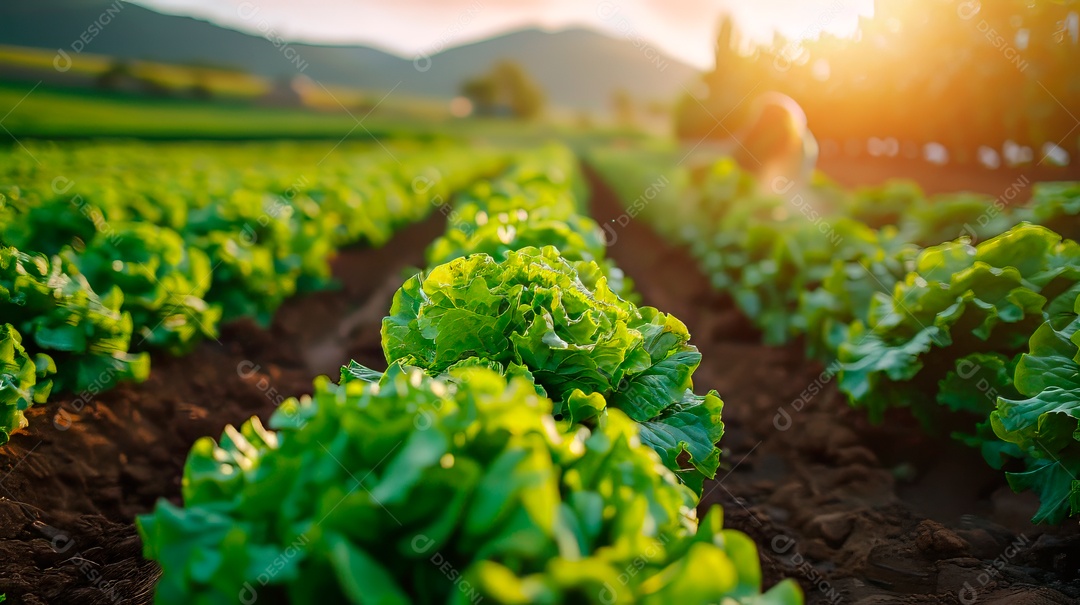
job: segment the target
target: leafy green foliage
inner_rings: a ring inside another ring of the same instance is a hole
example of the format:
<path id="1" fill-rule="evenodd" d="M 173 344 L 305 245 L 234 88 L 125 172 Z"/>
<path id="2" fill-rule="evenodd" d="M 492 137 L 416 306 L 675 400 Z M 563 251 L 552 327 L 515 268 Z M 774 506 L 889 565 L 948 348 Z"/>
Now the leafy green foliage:
<path id="1" fill-rule="evenodd" d="M 888 292 L 905 274 L 920 247 L 940 244 L 966 235 L 980 241 L 997 236 L 1018 222 L 1017 218 L 986 195 L 958 194 L 927 197 L 917 185 L 906 181 L 891 181 L 882 186 L 845 192 L 818 174 L 806 187 L 794 188 L 792 183 L 761 184 L 729 158 L 722 158 L 695 172 L 673 167 L 661 178 L 674 184 L 641 207 L 640 215 L 670 239 L 686 244 L 716 288 L 729 293 L 742 311 L 762 330 L 765 343 L 782 344 L 810 330 L 809 355 L 822 359 L 835 358 L 837 340 L 850 320 L 860 318 L 868 292 Z M 633 196 L 639 196 L 665 167 L 646 151 L 595 150 L 591 155 L 629 208 L 634 208 Z M 858 290 L 849 307 L 838 289 L 844 283 Z M 681 158 L 665 158 L 672 164 Z"/>
<path id="2" fill-rule="evenodd" d="M 716 394 L 693 395 L 691 375 L 701 360 L 682 322 L 619 297 L 610 285 L 622 275 L 604 256 L 603 238 L 595 224 L 577 214 L 580 180 L 572 178 L 573 156 L 553 147 L 472 188 L 448 216 L 448 234 L 429 249 L 430 271 L 406 281 L 383 325 L 383 346 L 391 367 L 384 375 L 354 363 L 342 369 L 341 386 L 317 381 L 314 397 L 286 402 L 271 419 L 272 434 L 254 418 L 239 430 L 227 429 L 219 445 L 206 438 L 195 444 L 185 469 L 183 509 L 162 501 L 154 514 L 139 519 L 147 554 L 164 567 L 157 598 L 161 603 L 226 602 L 259 598 L 297 603 L 534 603 L 802 603 L 797 585 L 786 581 L 762 596 L 756 549 L 746 536 L 722 528 L 718 509 L 698 525 L 694 512 L 703 479 L 716 474 L 722 402 Z"/>
<path id="3" fill-rule="evenodd" d="M 999 399 L 991 418 L 994 433 L 1003 440 L 1020 448 L 1026 455 L 1027 471 L 1008 474 L 1009 483 L 1015 491 L 1032 490 L 1039 495 L 1041 506 L 1033 521 L 1059 523 L 1067 516 L 1080 514 L 1080 426 L 1080 296 L 1077 296 L 1072 312 L 1053 316 L 1035 332 L 1030 341 L 1030 350 L 1020 358 L 1015 370 L 1015 387 L 1020 396 Z"/>
<path id="4" fill-rule="evenodd" d="M 571 260 L 598 260 L 604 257 L 603 236 L 594 220 L 577 214 L 573 198 L 567 190 L 542 182 L 525 183 L 507 179 L 494 182 L 484 181 L 457 199 L 447 233 L 434 242 L 428 252 L 428 265 L 435 265 L 475 253 L 483 253 L 501 259 L 507 252 L 530 246 L 554 245 Z"/>
<path id="5" fill-rule="evenodd" d="M 929 420 L 935 415 L 934 392 L 955 360 L 974 353 L 1016 354 L 1054 306 L 1054 300 L 1063 296 L 1072 301 L 1080 283 L 1080 246 L 1042 227 L 1023 224 L 998 237 L 973 246 L 960 241 L 926 249 L 917 257 L 915 270 L 896 286 L 891 295 L 876 295 L 871 302 L 866 323 L 856 322 L 838 351 L 842 367 L 838 384 L 857 406 L 867 407 L 874 419 L 880 420 L 888 406 L 911 406 L 918 417 Z"/>
<path id="6" fill-rule="evenodd" d="M 639 440 L 637 426 L 619 411 L 609 410 L 592 431 L 553 420 L 551 403 L 524 377 L 508 381 L 488 369 L 454 369 L 446 381 L 429 379 L 420 370 L 394 365 L 382 377 L 374 373 L 338 386 L 318 381 L 313 397 L 285 402 L 271 420 L 271 433 L 254 418 L 239 429 L 227 428 L 219 444 L 206 437 L 195 444 L 185 468 L 183 509 L 162 500 L 154 513 L 138 519 L 146 554 L 164 569 L 156 597 L 162 604 L 235 602 L 238 596 L 299 604 L 331 603 L 701 603 L 802 603 L 799 588 L 789 580 L 760 596 L 761 573 L 755 547 L 744 534 L 722 529 L 719 511 L 711 512 L 700 525 L 694 517 L 695 496 Z"/>
<path id="7" fill-rule="evenodd" d="M 129 354 L 133 323 L 129 314 L 121 310 L 123 296 L 119 289 L 113 288 L 100 298 L 81 276 L 65 273 L 58 258 L 51 260 L 42 255 L 25 254 L 13 248 L 1 248 L 0 253 L 0 315 L 20 333 L 28 336 L 23 345 L 31 355 L 48 354 L 56 361 L 57 373 L 54 380 L 56 389 L 78 392 L 86 390 L 93 386 L 100 389 L 108 388 L 122 380 L 144 380 L 149 372 L 149 357 L 145 354 Z"/>
<path id="8" fill-rule="evenodd" d="M 1046 226 L 1069 239 L 1080 240 L 1080 182 L 1040 182 L 1033 186 L 1031 202 L 1021 211 L 1026 220 Z"/>
<path id="9" fill-rule="evenodd" d="M 891 180 L 879 186 L 861 188 L 853 192 L 851 200 L 846 210 L 846 215 L 865 224 L 874 229 L 882 229 L 886 227 L 899 225 L 913 208 L 920 205 L 926 197 L 922 189 L 915 182 L 904 180 Z"/>
<path id="10" fill-rule="evenodd" d="M 853 322 L 867 322 L 872 299 L 880 294 L 888 295 L 913 267 L 918 247 L 902 244 L 893 231 L 885 230 L 877 234 L 878 246 L 869 245 L 856 251 L 846 259 L 835 259 L 817 288 L 810 288 L 800 294 L 798 311 L 793 322 L 806 336 L 806 349 L 809 356 L 828 363 L 836 359 L 838 348 L 849 337 L 849 328 Z"/>
<path id="11" fill-rule="evenodd" d="M 255 145 L 103 143 L 34 146 L 35 163 L 22 162 L 22 150 L 0 151 L 0 194 L 0 309 L 22 336 L 29 354 L 48 353 L 57 361 L 56 389 L 101 392 L 126 379 L 142 380 L 149 372 L 149 355 L 130 351 L 163 350 L 176 354 L 188 353 L 205 337 L 216 337 L 219 322 L 247 315 L 267 325 L 278 306 L 291 294 L 331 286 L 330 258 L 340 246 L 360 242 L 382 245 L 399 226 L 424 218 L 450 194 L 499 169 L 508 153 L 476 146 L 464 155 L 458 146 L 436 142 L 421 145 L 400 140 L 387 146 L 343 144 L 330 155 L 322 144 L 280 143 Z M 36 169 L 39 161 L 65 176 L 52 178 Z M 15 429 L 20 422 L 8 418 L 4 430 Z"/>
<path id="12" fill-rule="evenodd" d="M 608 286 L 621 296 L 632 299 L 632 284 L 606 256 L 604 233 L 593 219 L 581 215 L 578 200 L 580 179 L 576 169 L 576 159 L 567 148 L 555 146 L 532 151 L 518 158 L 509 170 L 494 179 L 481 181 L 455 198 L 454 208 L 448 215 L 448 230 L 430 246 L 427 253 L 428 266 L 436 266 L 471 254 L 482 253 L 501 260 L 508 252 L 527 247 L 555 246 L 564 258 L 573 261 L 594 261 L 608 281 Z"/>
<path id="13" fill-rule="evenodd" d="M 952 436 L 976 448 L 995 469 L 1022 458 L 1028 472 L 1008 474 L 1013 488 L 1036 490 L 1044 503 L 1034 520 L 1058 522 L 1080 506 L 1080 455 L 1070 436 L 1077 435 L 1072 401 L 1054 403 L 1071 385 L 1048 388 L 1032 383 L 1032 365 L 1058 332 L 1057 370 L 1041 368 L 1050 377 L 1075 369 L 1057 323 L 1070 314 L 1080 287 L 1080 246 L 1076 244 L 1080 194 L 1078 183 L 1037 183 L 1029 205 L 1015 209 L 1005 202 L 1015 196 L 1017 184 L 1000 198 L 965 193 L 927 197 L 915 184 L 899 181 L 846 193 L 818 177 L 804 187 L 764 187 L 729 159 L 683 169 L 686 158 L 670 151 L 607 148 L 590 153 L 633 217 L 639 215 L 672 240 L 687 245 L 717 288 L 730 294 L 737 306 L 762 330 L 765 342 L 779 344 L 804 335 L 808 355 L 841 368 L 838 384 L 854 405 L 868 408 L 873 419 L 880 421 L 889 407 L 908 407 L 928 428 L 959 427 Z M 641 205 L 641 193 L 656 176 L 673 185 Z M 1031 337 L 1032 353 L 1019 357 Z"/>
<path id="14" fill-rule="evenodd" d="M 647 151 L 618 151 L 607 149 L 591 153 L 633 216 L 647 220 L 666 236 L 687 245 L 716 288 L 730 294 L 736 304 L 762 332 L 765 343 L 782 344 L 806 333 L 809 355 L 827 361 L 833 360 L 852 320 L 863 319 L 870 298 L 878 292 L 887 293 L 906 275 L 920 246 L 934 245 L 966 234 L 980 241 L 999 234 L 1017 221 L 1007 212 L 991 207 L 995 200 L 971 193 L 927 198 L 916 184 L 896 180 L 879 187 L 846 192 L 817 174 L 807 186 L 797 188 L 790 182 L 760 183 L 728 157 L 692 170 L 664 165 L 681 160 L 678 156 L 657 159 Z M 670 183 L 654 196 L 656 182 Z"/>
<path id="15" fill-rule="evenodd" d="M 48 377 L 56 371 L 55 366 L 47 355 L 39 354 L 33 358 L 28 355 L 22 345 L 21 334 L 10 324 L 3 324 L 0 328 L 0 445 L 6 444 L 12 431 L 22 428 L 26 425 L 24 411 L 36 403 L 43 403 L 48 397 L 52 384 Z"/>
<path id="16" fill-rule="evenodd" d="M 806 328 L 797 314 L 801 292 L 817 288 L 836 262 L 843 262 L 871 254 L 878 249 L 876 233 L 858 221 L 847 219 L 826 220 L 825 216 L 838 201 L 830 184 L 821 181 L 812 196 L 794 191 L 789 194 L 767 194 L 761 191 L 749 175 L 729 159 L 715 162 L 698 185 L 701 199 L 686 205 L 700 215 L 684 217 L 687 224 L 678 231 L 716 287 L 729 293 L 737 305 L 762 331 L 765 343 L 781 344 L 800 334 Z M 649 205 L 652 213 L 668 213 L 670 207 Z"/>
<path id="17" fill-rule="evenodd" d="M 996 469 L 1001 469 L 1012 460 L 1022 458 L 1024 454 L 1020 448 L 997 437 L 993 430 L 989 415 L 999 397 L 1019 397 L 1013 382 L 1013 376 L 1020 356 L 1009 357 L 1000 353 L 974 353 L 956 360 L 954 366 L 938 384 L 937 401 L 953 413 L 964 413 L 979 420 L 973 430 L 954 431 L 952 436 L 963 443 L 978 449 L 989 465 Z"/>
<path id="18" fill-rule="evenodd" d="M 541 249 L 528 248 L 508 253 L 502 263 L 482 254 L 454 260 L 408 280 L 395 296 L 391 310 L 383 325 L 383 347 L 388 361 L 421 367 L 433 374 L 443 373 L 462 362 L 496 364 L 509 373 L 523 367 L 556 403 L 555 413 L 576 423 L 591 419 L 607 407 L 619 408 L 635 421 L 643 423 L 643 439 L 660 451 L 666 462 L 678 469 L 676 458 L 686 450 L 697 473 L 686 472 L 686 480 L 699 488 L 703 478 L 714 476 L 720 455 L 714 444 L 722 436 L 721 401 L 714 392 L 702 397 L 693 395 L 691 376 L 701 359 L 683 323 L 650 307 L 638 307 L 613 294 L 601 276 L 592 289 L 580 281 L 576 266 L 598 271 L 594 263 L 566 261 L 552 246 Z"/>
<path id="19" fill-rule="evenodd" d="M 798 219 L 785 227 L 763 223 L 749 226 L 740 245 L 747 253 L 737 282 L 731 288 L 732 296 L 743 311 L 756 317 L 755 322 L 763 331 L 765 342 L 772 344 L 783 344 L 806 329 L 798 312 L 801 293 L 819 288 L 837 263 L 854 263 L 881 250 L 875 232 L 854 221 L 842 219 L 830 225 L 822 223 L 814 224 Z M 823 229 L 831 244 L 821 245 Z"/>
<path id="20" fill-rule="evenodd" d="M 125 294 L 122 309 L 130 314 L 139 334 L 133 347 L 163 349 L 175 354 L 187 353 L 204 337 L 215 338 L 222 311 L 204 300 L 211 283 L 211 262 L 204 251 L 186 245 L 176 232 L 146 223 L 127 223 L 118 225 L 109 235 L 99 234 L 91 240 L 80 255 L 68 250 L 65 255 L 71 265 L 77 269 L 97 291 L 107 291 L 117 287 Z"/>
<path id="21" fill-rule="evenodd" d="M 440 143 L 421 145 L 404 141 L 386 145 L 346 143 L 328 152 L 326 145 L 305 143 L 215 144 L 178 143 L 174 144 L 101 143 L 34 149 L 35 155 L 65 177 L 50 180 L 22 162 L 4 163 L 7 179 L 19 186 L 6 189 L 0 209 L 0 241 L 23 250 L 56 254 L 70 245 L 77 256 L 91 241 L 116 240 L 125 224 L 145 223 L 176 232 L 188 247 L 208 254 L 212 282 L 205 288 L 204 302 L 221 308 L 223 318 L 253 317 L 267 326 L 275 309 L 294 293 L 326 287 L 330 282 L 329 259 L 339 247 L 360 242 L 378 246 L 387 241 L 397 228 L 427 216 L 445 196 L 500 168 L 507 153 L 478 146 L 463 154 L 459 146 Z"/>
<path id="22" fill-rule="evenodd" d="M 998 200 L 985 195 L 969 193 L 957 193 L 922 199 L 911 206 L 898 224 L 902 240 L 924 247 L 938 245 L 964 236 L 978 242 L 1000 235 L 1018 223 L 1019 219 L 996 205 Z"/>

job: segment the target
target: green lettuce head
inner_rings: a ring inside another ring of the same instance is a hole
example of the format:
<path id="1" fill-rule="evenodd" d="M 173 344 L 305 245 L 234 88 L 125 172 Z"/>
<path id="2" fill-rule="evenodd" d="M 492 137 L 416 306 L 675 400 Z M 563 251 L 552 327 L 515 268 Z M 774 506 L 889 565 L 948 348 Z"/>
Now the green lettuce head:
<path id="1" fill-rule="evenodd" d="M 508 374 L 526 374 L 534 380 L 540 392 L 554 399 L 556 416 L 575 422 L 591 422 L 607 408 L 616 408 L 641 425 L 642 440 L 654 448 L 671 468 L 679 470 L 678 458 L 685 453 L 694 470 L 683 473 L 684 480 L 699 489 L 704 478 L 714 476 L 720 456 L 715 444 L 723 434 L 722 401 L 714 391 L 699 397 L 692 392 L 692 374 L 702 359 L 682 322 L 651 307 L 639 307 L 614 295 L 595 262 L 567 262 L 553 246 L 509 252 L 501 263 L 483 253 L 457 259 L 408 280 L 395 296 L 390 314 L 383 322 L 383 347 L 388 361 L 420 367 L 432 375 L 442 374 L 461 364 L 493 366 Z"/>

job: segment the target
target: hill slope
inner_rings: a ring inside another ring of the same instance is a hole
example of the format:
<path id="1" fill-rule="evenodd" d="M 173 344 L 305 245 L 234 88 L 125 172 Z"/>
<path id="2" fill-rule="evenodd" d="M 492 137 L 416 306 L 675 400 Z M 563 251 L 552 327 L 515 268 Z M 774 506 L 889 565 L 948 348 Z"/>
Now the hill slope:
<path id="1" fill-rule="evenodd" d="M 142 59 L 172 63 L 226 66 L 269 77 L 294 75 L 301 72 L 319 82 L 387 91 L 394 88 L 408 95 L 445 98 L 457 95 L 461 82 L 486 70 L 499 59 L 517 60 L 540 84 L 554 106 L 595 110 L 607 110 L 614 90 L 622 88 L 641 101 L 674 99 L 696 70 L 672 58 L 645 52 L 629 40 L 613 38 L 591 30 L 571 29 L 555 32 L 527 29 L 446 50 L 432 56 L 425 72 L 416 68 L 413 60 L 368 47 L 291 44 L 287 54 L 265 38 L 228 29 L 194 18 L 161 14 L 133 3 L 104 0 L 3 0 L 0 4 L 0 39 L 6 44 L 70 51 L 81 35 L 91 34 L 84 51 L 127 59 Z M 102 16 L 108 9 L 111 13 L 98 33 L 92 35 L 91 25 L 105 22 Z"/>

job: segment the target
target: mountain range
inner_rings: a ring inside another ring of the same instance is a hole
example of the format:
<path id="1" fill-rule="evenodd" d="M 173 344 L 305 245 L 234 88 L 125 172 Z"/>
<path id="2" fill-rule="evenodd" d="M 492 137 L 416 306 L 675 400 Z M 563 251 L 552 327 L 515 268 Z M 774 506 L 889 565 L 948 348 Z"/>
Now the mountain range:
<path id="1" fill-rule="evenodd" d="M 616 90 L 625 90 L 633 99 L 643 102 L 674 100 L 697 73 L 693 67 L 650 49 L 648 55 L 634 42 L 580 27 L 551 32 L 535 29 L 523 29 L 469 44 L 444 49 L 426 58 L 403 57 L 366 46 L 317 45 L 282 41 L 229 29 L 197 18 L 164 14 L 121 0 L 3 0 L 0 4 L 0 43 L 37 48 L 75 50 L 130 60 L 146 60 L 180 64 L 228 67 L 271 78 L 303 74 L 322 84 L 347 86 L 375 91 L 391 91 L 426 98 L 449 98 L 459 94 L 462 82 L 486 71 L 498 60 L 515 60 L 537 81 L 555 107 L 599 111 L 609 110 Z M 88 43 L 79 43 L 80 37 L 91 39 Z"/>

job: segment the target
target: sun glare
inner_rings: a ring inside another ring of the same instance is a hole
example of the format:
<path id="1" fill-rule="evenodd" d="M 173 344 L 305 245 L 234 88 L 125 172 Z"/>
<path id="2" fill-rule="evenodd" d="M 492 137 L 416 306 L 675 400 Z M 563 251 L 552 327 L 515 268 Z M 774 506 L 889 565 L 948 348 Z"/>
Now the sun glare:
<path id="1" fill-rule="evenodd" d="M 846 37 L 852 36 L 857 30 L 860 16 L 870 16 L 873 12 L 873 0 L 758 0 L 752 3 L 730 3 L 728 9 L 745 36 L 752 42 L 769 43 L 777 32 L 790 40 L 814 39 L 824 33 Z"/>

